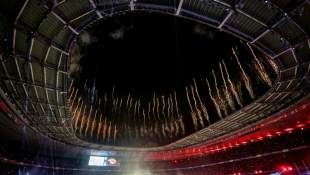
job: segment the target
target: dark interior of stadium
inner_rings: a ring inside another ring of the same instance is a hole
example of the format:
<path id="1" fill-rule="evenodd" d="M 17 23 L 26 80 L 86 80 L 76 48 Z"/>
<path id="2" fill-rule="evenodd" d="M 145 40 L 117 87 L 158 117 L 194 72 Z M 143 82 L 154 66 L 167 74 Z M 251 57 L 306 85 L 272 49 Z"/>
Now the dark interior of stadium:
<path id="1" fill-rule="evenodd" d="M 247 174 L 286 175 L 310 175 L 310 37 L 310 0 L 121 0 L 0 0 L 0 171 L 0 175 L 177 175 L 243 175 Z"/>

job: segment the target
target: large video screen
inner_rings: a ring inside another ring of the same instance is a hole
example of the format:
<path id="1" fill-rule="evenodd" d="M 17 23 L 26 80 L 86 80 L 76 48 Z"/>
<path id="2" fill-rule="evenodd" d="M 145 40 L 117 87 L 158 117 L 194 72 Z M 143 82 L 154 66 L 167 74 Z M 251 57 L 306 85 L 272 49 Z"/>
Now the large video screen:
<path id="1" fill-rule="evenodd" d="M 90 156 L 89 163 L 88 165 L 91 166 L 120 166 L 120 164 L 117 160 L 116 158 L 112 157 L 104 157 L 94 156 Z"/>

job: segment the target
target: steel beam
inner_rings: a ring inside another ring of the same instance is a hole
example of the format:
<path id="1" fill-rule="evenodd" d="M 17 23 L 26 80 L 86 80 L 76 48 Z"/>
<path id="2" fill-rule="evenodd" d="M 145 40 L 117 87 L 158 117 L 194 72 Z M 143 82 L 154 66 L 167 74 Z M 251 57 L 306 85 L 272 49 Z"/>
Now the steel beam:
<path id="1" fill-rule="evenodd" d="M 96 12 L 99 18 L 103 18 L 102 14 L 100 12 L 97 8 L 96 5 L 93 0 L 89 0 L 90 3 Z"/>
<path id="2" fill-rule="evenodd" d="M 80 33 L 78 32 L 69 25 L 68 26 L 67 22 L 63 19 L 57 14 L 53 11 L 51 11 L 52 14 L 65 25 L 73 32 L 77 35 Z"/>
<path id="3" fill-rule="evenodd" d="M 177 11 L 176 10 L 176 15 L 179 15 L 181 11 L 184 0 L 180 0 Z"/>
<path id="4" fill-rule="evenodd" d="M 41 85 L 37 84 L 29 83 L 30 86 L 35 87 L 42 88 L 47 90 L 54 91 L 61 93 L 61 94 L 66 93 L 67 93 L 67 92 L 61 89 L 57 89 L 51 88 Z M 5 78 L 1 77 L 1 79 L 3 79 L 7 82 L 13 82 L 21 84 L 25 84 L 25 82 L 23 81 L 16 80 L 8 78 Z"/>
<path id="5" fill-rule="evenodd" d="M 273 59 L 280 56 L 285 53 L 292 50 L 291 49 L 290 47 L 289 49 L 287 49 L 280 53 L 270 58 L 272 58 Z"/>
<path id="6" fill-rule="evenodd" d="M 235 10 L 242 14 L 246 16 L 256 22 L 260 24 L 265 27 L 268 27 L 267 24 L 264 23 L 260 21 L 254 17 L 249 14 L 245 12 L 240 9 L 237 9 Z"/>
<path id="7" fill-rule="evenodd" d="M 52 63 L 47 62 L 43 62 L 38 58 L 32 56 L 31 63 L 31 64 L 35 64 L 41 67 L 53 70 L 54 71 L 64 74 L 68 74 L 69 73 L 65 71 L 58 68 L 56 67 L 60 67 L 52 64 Z M 13 57 L 17 59 L 21 59 L 22 60 L 27 61 L 27 58 L 26 58 L 21 55 L 17 56 L 18 55 L 10 55 Z"/>
<path id="8" fill-rule="evenodd" d="M 93 10 L 90 11 L 85 13 L 69 21 L 69 23 L 71 23 L 89 14 L 93 12 Z"/>
<path id="9" fill-rule="evenodd" d="M 224 19 L 220 24 L 218 27 L 218 29 L 221 29 L 222 27 L 231 16 L 234 12 L 233 10 L 230 10 L 226 17 Z"/>
<path id="10" fill-rule="evenodd" d="M 270 32 L 270 30 L 268 29 L 260 35 L 252 41 L 250 43 L 252 44 L 264 36 Z"/>

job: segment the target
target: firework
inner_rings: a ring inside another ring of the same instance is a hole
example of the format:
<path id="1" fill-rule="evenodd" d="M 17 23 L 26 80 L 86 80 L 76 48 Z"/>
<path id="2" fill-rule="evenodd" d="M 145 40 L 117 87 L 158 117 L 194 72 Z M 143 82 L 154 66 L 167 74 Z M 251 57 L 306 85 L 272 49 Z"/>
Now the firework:
<path id="1" fill-rule="evenodd" d="M 74 78 L 71 82 L 69 89 L 69 93 L 71 90 L 72 86 L 74 82 Z"/>
<path id="2" fill-rule="evenodd" d="M 179 126 L 177 122 L 178 121 L 174 121 L 175 129 L 176 133 L 175 131 L 175 136 L 177 136 L 179 132 Z"/>
<path id="3" fill-rule="evenodd" d="M 206 80 L 209 90 L 209 93 L 210 97 L 214 104 L 216 108 L 218 114 L 221 119 L 222 119 L 222 115 L 220 109 L 220 108 L 217 102 L 212 95 L 211 87 L 210 86 L 207 77 Z"/>
<path id="4" fill-rule="evenodd" d="M 129 115 L 132 104 L 132 97 L 130 100 L 129 110 L 128 111 L 128 115 Z"/>
<path id="5" fill-rule="evenodd" d="M 271 87 L 272 87 L 272 83 L 270 79 L 269 78 L 269 77 L 264 68 L 263 64 L 261 64 L 261 63 L 257 58 L 254 52 L 248 42 L 247 45 L 250 49 L 252 54 L 256 61 L 259 66 L 259 70 L 261 71 L 258 71 L 260 76 L 261 76 L 264 81 Z M 258 70 L 258 67 L 257 68 Z"/>
<path id="6" fill-rule="evenodd" d="M 264 56 L 275 72 L 276 73 L 278 73 L 278 68 L 274 62 L 268 57 L 264 55 Z M 261 59 L 261 58 L 260 57 L 260 59 Z"/>
<path id="7" fill-rule="evenodd" d="M 197 116 L 198 116 L 200 123 L 204 129 L 204 125 L 201 113 L 202 112 L 198 109 L 196 99 L 194 95 L 194 89 L 192 85 L 191 88 L 192 96 L 193 98 L 195 107 Z"/>
<path id="8" fill-rule="evenodd" d="M 217 96 L 219 100 L 219 103 L 217 104 L 220 104 L 222 108 L 222 110 L 223 110 L 225 115 L 227 116 L 228 114 L 226 107 L 225 101 L 221 98 L 220 92 L 217 85 L 217 79 L 215 75 L 214 70 L 212 70 L 212 73 L 214 77 L 216 90 L 217 92 Z"/>
<path id="9" fill-rule="evenodd" d="M 236 90 L 235 86 L 231 81 L 227 70 L 226 65 L 223 59 L 222 62 L 224 66 L 225 70 L 228 80 L 229 84 L 230 84 L 230 88 L 233 94 L 236 99 L 238 104 L 242 107 L 243 107 L 241 100 L 239 97 L 239 96 Z"/>
<path id="10" fill-rule="evenodd" d="M 106 134 L 107 128 L 107 121 L 106 123 L 107 119 L 105 116 L 105 120 L 103 128 L 103 142 L 104 142 Z"/>
<path id="11" fill-rule="evenodd" d="M 165 129 L 165 125 L 166 124 L 162 123 L 162 128 L 161 126 L 162 130 L 161 130 L 164 137 L 165 138 L 166 138 Z"/>
<path id="12" fill-rule="evenodd" d="M 130 94 L 129 92 L 128 98 L 126 104 L 126 110 L 128 107 L 128 103 L 130 98 Z"/>
<path id="13" fill-rule="evenodd" d="M 177 114 L 177 115 L 179 119 L 179 113 L 177 101 L 176 94 L 176 92 L 174 90 L 175 101 Z"/>
<path id="14" fill-rule="evenodd" d="M 71 94 L 70 93 L 69 102 L 70 104 L 72 96 L 74 94 L 75 88 L 74 86 L 73 89 L 73 90 Z"/>
<path id="15" fill-rule="evenodd" d="M 108 144 L 109 144 L 111 133 L 111 120 L 110 123 L 108 130 Z M 113 87 L 113 89 L 114 89 L 114 88 Z"/>
<path id="16" fill-rule="evenodd" d="M 219 63 L 220 70 L 222 77 L 225 89 L 224 93 L 225 93 L 226 100 L 227 100 L 230 107 L 234 112 L 235 110 L 235 106 L 231 95 L 229 90 L 228 89 L 227 84 L 226 86 L 226 81 L 224 77 L 224 75 L 222 69 L 221 63 Z"/>
<path id="17" fill-rule="evenodd" d="M 70 110 L 71 110 L 74 104 L 77 94 L 79 90 L 80 89 L 77 89 L 74 97 L 72 101 L 72 104 L 71 102 L 69 103 L 70 107 L 69 111 Z"/>
<path id="18" fill-rule="evenodd" d="M 82 107 L 81 108 L 78 113 L 75 121 L 75 131 L 76 133 L 78 122 L 78 121 L 80 117 L 82 111 Z M 85 112 L 85 108 L 84 106 L 84 111 L 83 116 Z M 83 106 L 83 102 L 82 100 L 82 105 L 80 105 Z"/>
<path id="19" fill-rule="evenodd" d="M 116 125 L 115 124 L 114 137 L 114 146 L 115 144 L 117 133 Z"/>
<path id="20" fill-rule="evenodd" d="M 82 135 L 82 131 L 85 125 L 86 120 L 87 116 L 85 114 L 86 104 L 85 107 L 82 119 L 80 127 L 80 135 Z"/>
<path id="21" fill-rule="evenodd" d="M 186 92 L 188 101 L 191 111 L 190 113 L 193 120 L 193 123 L 195 127 L 195 130 L 197 130 L 197 126 L 198 126 L 197 122 L 196 113 L 194 112 L 189 98 L 188 91 L 187 87 L 184 88 L 186 88 Z"/>
<path id="22" fill-rule="evenodd" d="M 122 99 L 121 97 L 119 108 L 119 116 L 120 114 L 122 103 Z"/>
<path id="23" fill-rule="evenodd" d="M 78 103 L 73 115 L 72 120 L 73 122 L 75 117 L 77 111 L 78 111 L 81 100 L 81 96 L 78 101 Z M 82 103 L 83 105 L 83 100 Z"/>
<path id="24" fill-rule="evenodd" d="M 182 134 L 184 137 L 185 133 L 185 128 L 183 122 L 181 118 L 179 118 L 178 121 L 182 129 Z"/>
<path id="25" fill-rule="evenodd" d="M 100 119 L 100 120 L 98 124 L 97 137 L 97 143 L 99 141 L 99 137 L 100 133 L 103 123 L 101 121 L 102 117 L 102 113 L 101 112 Z"/>
<path id="26" fill-rule="evenodd" d="M 96 110 L 94 118 L 92 122 L 91 129 L 91 139 L 93 137 L 93 133 L 95 128 L 96 120 L 97 110 Z"/>
<path id="27" fill-rule="evenodd" d="M 241 64 L 240 63 L 237 55 L 234 49 L 232 47 L 233 53 L 234 54 L 240 68 L 242 72 L 241 76 L 245 83 L 247 89 L 249 93 L 251 98 L 254 99 L 255 97 L 255 95 L 252 89 L 252 87 L 250 79 L 243 69 Z"/>
<path id="28" fill-rule="evenodd" d="M 89 127 L 90 127 L 91 119 L 91 111 L 87 119 L 87 123 L 85 131 L 85 134 L 84 134 L 86 137 Z"/>
<path id="29" fill-rule="evenodd" d="M 158 98 L 156 98 L 157 102 L 157 111 L 158 119 L 160 122 L 159 111 L 159 102 Z"/>

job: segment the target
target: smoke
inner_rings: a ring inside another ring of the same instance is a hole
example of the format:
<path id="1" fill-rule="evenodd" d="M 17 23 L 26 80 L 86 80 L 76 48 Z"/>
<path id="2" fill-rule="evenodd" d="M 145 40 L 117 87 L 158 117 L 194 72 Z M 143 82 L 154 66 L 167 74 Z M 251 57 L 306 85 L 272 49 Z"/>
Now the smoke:
<path id="1" fill-rule="evenodd" d="M 213 39 L 216 35 L 218 31 L 219 30 L 209 29 L 208 26 L 198 23 L 194 26 L 193 31 L 194 33 L 201 36 L 205 36 L 210 39 Z"/>
<path id="2" fill-rule="evenodd" d="M 81 67 L 81 60 L 86 53 L 87 47 L 94 42 L 98 41 L 97 40 L 97 38 L 93 36 L 92 35 L 90 32 L 86 31 L 87 32 L 82 33 L 77 40 L 73 48 L 70 57 L 71 55 L 70 73 L 70 77 L 73 79 L 78 78 L 80 77 Z"/>
<path id="3" fill-rule="evenodd" d="M 129 28 L 125 26 L 120 27 L 122 28 L 117 29 L 113 32 L 109 32 L 109 36 L 114 39 L 119 40 L 117 39 L 122 39 L 124 36 L 125 32 L 129 30 Z"/>

